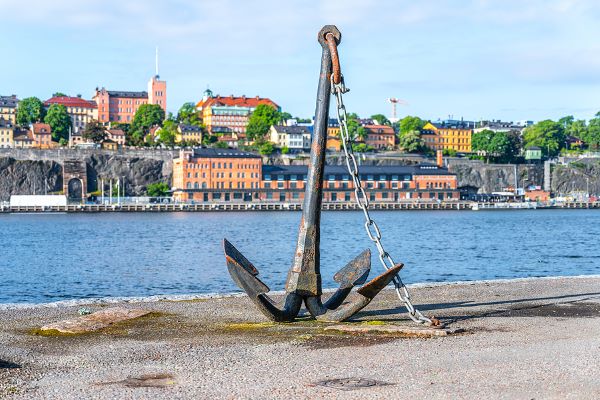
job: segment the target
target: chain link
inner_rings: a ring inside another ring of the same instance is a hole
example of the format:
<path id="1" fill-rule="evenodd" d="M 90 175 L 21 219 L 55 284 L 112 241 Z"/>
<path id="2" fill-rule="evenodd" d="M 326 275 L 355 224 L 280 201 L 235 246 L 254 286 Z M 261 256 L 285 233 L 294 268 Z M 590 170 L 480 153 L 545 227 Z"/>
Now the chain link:
<path id="1" fill-rule="evenodd" d="M 343 102 L 342 95 L 350 90 L 345 87 L 343 75 L 342 74 L 340 83 L 335 85 L 332 74 L 331 83 L 331 92 L 336 96 L 337 110 L 337 114 L 340 127 L 340 135 L 347 169 L 352 179 L 354 186 L 355 200 L 358 206 L 363 212 L 365 219 L 365 229 L 370 240 L 374 243 L 377 248 L 381 264 L 387 271 L 395 265 L 391 256 L 385 249 L 381 241 L 382 237 L 381 231 L 377 224 L 370 216 L 368 208 L 370 203 L 367 195 L 361 183 L 358 164 L 352 148 L 353 139 L 350 138 L 347 124 L 348 120 L 346 109 Z M 409 291 L 397 274 L 393 281 L 398 297 L 406 308 L 411 319 L 415 322 L 430 325 L 434 325 L 433 320 L 425 316 L 412 304 Z"/>

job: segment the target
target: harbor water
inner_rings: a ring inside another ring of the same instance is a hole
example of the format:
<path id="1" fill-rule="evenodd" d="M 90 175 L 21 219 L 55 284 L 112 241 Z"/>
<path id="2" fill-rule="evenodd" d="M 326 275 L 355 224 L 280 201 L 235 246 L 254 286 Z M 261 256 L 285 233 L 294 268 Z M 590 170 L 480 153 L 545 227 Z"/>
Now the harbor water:
<path id="1" fill-rule="evenodd" d="M 227 272 L 221 245 L 222 238 L 230 240 L 260 271 L 260 278 L 274 290 L 282 290 L 292 258 L 300 216 L 300 212 L 253 212 L 185 213 L 167 213 L 61 214 L 0 214 L 0 303 L 39 303 L 70 299 L 109 297 L 215 293 L 225 293 L 238 291 Z M 383 242 L 397 262 L 406 263 L 401 275 L 406 283 L 572 275 L 600 274 L 600 213 L 596 210 L 507 210 L 503 211 L 390 211 L 372 212 L 383 233 Z M 322 218 L 321 243 L 321 262 L 324 287 L 334 287 L 333 274 L 367 247 L 374 249 L 365 233 L 361 212 L 324 212 Z M 383 271 L 377 257 L 373 256 L 371 277 Z"/>

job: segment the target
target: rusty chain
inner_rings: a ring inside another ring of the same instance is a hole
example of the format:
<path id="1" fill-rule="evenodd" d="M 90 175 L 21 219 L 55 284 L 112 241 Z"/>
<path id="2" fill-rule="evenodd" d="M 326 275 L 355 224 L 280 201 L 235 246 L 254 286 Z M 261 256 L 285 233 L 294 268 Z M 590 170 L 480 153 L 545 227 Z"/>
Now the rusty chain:
<path id="1" fill-rule="evenodd" d="M 374 243 L 377 248 L 380 261 L 383 267 L 388 270 L 396 265 L 391 256 L 385 249 L 381 241 L 382 237 L 380 229 L 375 221 L 371 217 L 369 211 L 369 200 L 360 180 L 360 176 L 359 167 L 351 145 L 353 140 L 350 138 L 347 124 L 348 120 L 346 109 L 343 100 L 342 95 L 350 90 L 345 87 L 343 75 L 339 75 L 339 83 L 335 82 L 336 78 L 336 74 L 339 70 L 339 62 L 336 49 L 332 54 L 332 58 L 337 59 L 333 62 L 338 68 L 331 76 L 331 91 L 335 96 L 337 105 L 336 109 L 340 128 L 340 135 L 344 153 L 346 166 L 354 184 L 355 201 L 364 214 L 365 220 L 365 229 L 370 240 Z M 396 276 L 393 281 L 397 295 L 400 300 L 406 308 L 411 319 L 415 322 L 432 326 L 440 324 L 435 318 L 429 318 L 423 315 L 412 303 L 409 291 L 399 276 Z M 337 48 L 331 44 L 336 40 L 330 35 L 326 35 L 329 47 Z"/>

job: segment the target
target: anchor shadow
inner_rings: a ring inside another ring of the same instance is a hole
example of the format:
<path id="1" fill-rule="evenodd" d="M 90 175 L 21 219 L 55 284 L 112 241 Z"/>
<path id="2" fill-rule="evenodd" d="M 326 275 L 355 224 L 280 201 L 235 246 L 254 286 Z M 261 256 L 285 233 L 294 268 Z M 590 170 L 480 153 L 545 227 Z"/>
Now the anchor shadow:
<path id="1" fill-rule="evenodd" d="M 498 316 L 516 311 L 540 308 L 559 304 L 571 304 L 587 300 L 600 298 L 600 292 L 588 292 L 568 295 L 526 298 L 485 302 L 478 302 L 468 301 L 428 304 L 419 304 L 415 306 L 422 312 L 456 309 L 462 308 L 466 309 L 478 307 L 510 305 L 523 305 L 531 302 L 548 301 L 548 303 L 519 307 L 504 307 L 494 310 L 483 310 L 466 315 L 452 316 L 435 316 L 439 319 L 446 323 L 451 323 L 466 320 L 488 317 Z M 367 317 L 377 317 L 401 314 L 398 307 L 380 310 L 364 310 L 356 314 L 354 318 Z M 403 321 L 407 319 L 402 317 L 389 319 L 392 321 Z M 563 301 L 556 302 L 558 299 Z"/>
<path id="2" fill-rule="evenodd" d="M 21 365 L 8 361 L 1 359 L 0 360 L 0 369 L 16 369 L 21 368 Z"/>

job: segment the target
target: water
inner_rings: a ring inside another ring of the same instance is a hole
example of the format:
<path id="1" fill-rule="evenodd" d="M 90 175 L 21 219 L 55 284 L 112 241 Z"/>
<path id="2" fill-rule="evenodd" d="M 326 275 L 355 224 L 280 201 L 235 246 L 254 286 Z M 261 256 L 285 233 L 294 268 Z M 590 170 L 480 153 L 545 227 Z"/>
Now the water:
<path id="1" fill-rule="evenodd" d="M 226 237 L 259 268 L 262 279 L 274 290 L 283 289 L 287 271 L 292 259 L 300 214 L 295 212 L 240 213 L 84 214 L 0 215 L 0 303 L 35 303 L 77 298 L 228 292 L 237 291 L 227 272 L 221 247 L 221 238 Z M 451 211 L 373 212 L 384 234 L 384 243 L 396 260 L 406 263 L 401 276 L 407 283 L 566 275 L 600 274 L 600 213 L 596 210 L 514 210 L 510 211 Z M 362 212 L 324 212 L 322 219 L 322 273 L 324 287 L 333 287 L 332 275 L 344 264 L 370 245 L 362 226 Z M 382 272 L 377 259 L 373 256 L 373 271 Z"/>

